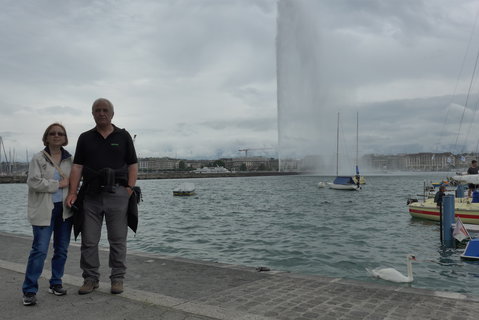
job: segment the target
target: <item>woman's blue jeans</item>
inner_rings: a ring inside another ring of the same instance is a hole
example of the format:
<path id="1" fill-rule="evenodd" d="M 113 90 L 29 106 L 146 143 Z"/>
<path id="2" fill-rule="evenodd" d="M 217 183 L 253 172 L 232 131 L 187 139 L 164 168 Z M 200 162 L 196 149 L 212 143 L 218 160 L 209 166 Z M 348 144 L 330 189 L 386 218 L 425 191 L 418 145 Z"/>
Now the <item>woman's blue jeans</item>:
<path id="1" fill-rule="evenodd" d="M 32 226 L 33 230 L 33 242 L 29 257 L 25 274 L 25 279 L 22 287 L 23 293 L 31 292 L 35 294 L 38 290 L 38 280 L 42 273 L 45 260 L 47 256 L 52 232 L 53 234 L 53 245 L 54 251 L 51 263 L 52 274 L 50 280 L 50 285 L 62 284 L 62 279 L 70 241 L 72 226 L 72 217 L 63 221 L 63 206 L 62 202 L 56 202 L 52 211 L 51 226 Z"/>

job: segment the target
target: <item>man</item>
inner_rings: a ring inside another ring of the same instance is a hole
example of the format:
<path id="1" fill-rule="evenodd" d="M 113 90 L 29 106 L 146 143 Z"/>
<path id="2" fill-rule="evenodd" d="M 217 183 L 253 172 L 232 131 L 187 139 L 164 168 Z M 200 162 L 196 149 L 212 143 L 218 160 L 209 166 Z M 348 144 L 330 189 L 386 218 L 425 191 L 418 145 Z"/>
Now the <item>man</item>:
<path id="1" fill-rule="evenodd" d="M 436 206 L 442 209 L 442 204 L 443 198 L 445 195 L 446 187 L 445 185 L 441 185 L 438 192 L 437 191 L 435 195 L 434 202 L 438 205 Z"/>
<path id="2" fill-rule="evenodd" d="M 129 197 L 136 182 L 138 171 L 137 157 L 132 138 L 126 130 L 118 128 L 111 123 L 114 113 L 114 107 L 108 99 L 100 98 L 93 103 L 92 112 L 96 127 L 81 134 L 78 140 L 70 177 L 70 192 L 66 200 L 68 206 L 72 206 L 77 197 L 77 192 L 81 177 L 83 177 L 83 184 L 81 188 L 85 188 L 85 197 L 83 203 L 83 223 L 81 229 L 81 255 L 80 266 L 83 271 L 84 282 L 77 293 L 82 294 L 88 294 L 98 287 L 100 274 L 99 269 L 100 263 L 99 259 L 98 246 L 100 240 L 103 218 L 105 217 L 110 247 L 109 258 L 109 265 L 111 269 L 111 293 L 118 294 L 123 292 L 123 281 L 126 269 L 127 211 Z"/>
<path id="3" fill-rule="evenodd" d="M 471 167 L 468 169 L 467 174 L 479 174 L 479 169 L 477 165 L 477 161 L 476 160 L 472 160 L 471 163 Z M 476 189 L 477 185 L 470 183 L 468 186 L 468 195 L 469 199 L 471 197 L 471 193 Z"/>

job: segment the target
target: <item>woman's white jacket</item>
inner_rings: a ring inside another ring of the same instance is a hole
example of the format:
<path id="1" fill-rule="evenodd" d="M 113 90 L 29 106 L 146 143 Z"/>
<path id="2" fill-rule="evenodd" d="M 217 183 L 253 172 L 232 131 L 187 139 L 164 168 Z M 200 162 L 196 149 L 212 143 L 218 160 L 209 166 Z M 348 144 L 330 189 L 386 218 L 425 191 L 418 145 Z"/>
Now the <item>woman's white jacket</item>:
<path id="1" fill-rule="evenodd" d="M 35 226 L 50 226 L 51 220 L 51 216 L 54 205 L 53 206 L 52 194 L 56 192 L 59 188 L 59 181 L 53 178 L 54 174 L 55 168 L 49 159 L 41 152 L 35 154 L 30 162 L 27 181 L 28 189 L 28 219 L 31 224 Z M 62 159 L 59 166 L 65 175 L 69 176 L 72 165 L 72 156 L 66 150 L 62 148 Z M 72 211 L 65 204 L 65 200 L 68 193 L 68 187 L 62 189 L 63 197 L 63 219 L 65 220 L 73 215 Z"/>

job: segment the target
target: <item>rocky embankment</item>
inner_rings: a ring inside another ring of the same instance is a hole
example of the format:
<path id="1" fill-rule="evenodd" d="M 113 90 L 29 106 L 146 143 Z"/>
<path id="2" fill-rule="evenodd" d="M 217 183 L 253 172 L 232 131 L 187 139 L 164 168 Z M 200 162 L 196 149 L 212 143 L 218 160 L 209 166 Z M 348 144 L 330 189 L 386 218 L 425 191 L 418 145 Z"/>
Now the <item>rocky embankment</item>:
<path id="1" fill-rule="evenodd" d="M 263 172 L 240 172 L 218 173 L 204 173 L 182 172 L 170 172 L 148 173 L 149 174 L 141 173 L 139 175 L 139 179 L 169 179 L 204 178 L 208 178 L 231 177 L 240 177 L 263 176 L 267 176 L 290 175 L 296 175 L 300 173 L 294 172 L 273 172 L 265 171 Z"/>
<path id="2" fill-rule="evenodd" d="M 7 175 L 3 176 L 4 175 L 0 176 L 0 183 L 25 183 L 27 178 L 27 176 L 23 175 Z"/>
<path id="3" fill-rule="evenodd" d="M 263 172 L 240 172 L 218 173 L 203 173 L 181 172 L 169 172 L 147 173 L 139 173 L 138 179 L 142 180 L 145 179 L 178 179 L 201 178 L 209 178 L 232 177 L 241 177 L 264 176 L 293 175 L 298 175 L 298 172 L 275 172 L 265 171 Z M 0 183 L 25 183 L 27 177 L 18 175 L 19 176 L 0 176 Z"/>

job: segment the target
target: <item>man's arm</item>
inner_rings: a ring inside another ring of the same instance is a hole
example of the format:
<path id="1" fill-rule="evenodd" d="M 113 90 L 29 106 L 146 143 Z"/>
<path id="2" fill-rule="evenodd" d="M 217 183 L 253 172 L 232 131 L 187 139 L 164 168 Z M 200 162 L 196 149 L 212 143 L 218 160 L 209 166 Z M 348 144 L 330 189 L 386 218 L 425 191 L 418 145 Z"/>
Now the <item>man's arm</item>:
<path id="1" fill-rule="evenodd" d="M 80 182 L 81 177 L 83 168 L 83 166 L 78 164 L 73 164 L 70 174 L 69 194 L 68 195 L 66 199 L 66 206 L 71 207 L 76 200 L 77 198 L 77 193 Z"/>
<path id="2" fill-rule="evenodd" d="M 128 166 L 128 186 L 132 187 L 136 185 L 136 183 L 138 175 L 138 165 L 139 164 L 135 163 Z M 133 189 L 127 188 L 129 195 L 131 195 L 133 191 L 131 190 Z"/>

